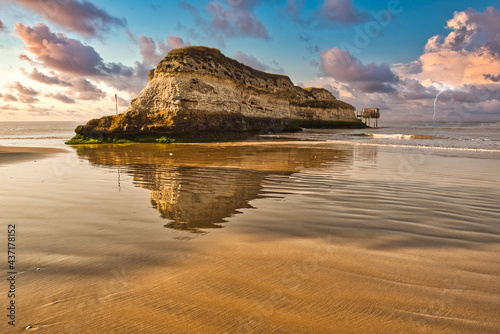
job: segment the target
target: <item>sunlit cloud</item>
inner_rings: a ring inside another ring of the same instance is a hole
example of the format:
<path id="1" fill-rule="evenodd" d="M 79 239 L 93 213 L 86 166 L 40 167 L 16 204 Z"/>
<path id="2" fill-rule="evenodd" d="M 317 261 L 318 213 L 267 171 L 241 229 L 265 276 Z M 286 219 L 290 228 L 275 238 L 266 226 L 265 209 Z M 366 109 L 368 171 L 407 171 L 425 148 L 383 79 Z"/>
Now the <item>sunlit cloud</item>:
<path id="1" fill-rule="evenodd" d="M 446 28 L 452 31 L 446 36 L 436 35 L 428 39 L 423 53 L 418 60 L 420 71 L 413 73 L 413 77 L 429 84 L 433 82 L 444 84 L 453 87 L 459 87 L 465 85 L 476 85 L 492 83 L 500 74 L 500 11 L 492 7 L 488 7 L 484 12 L 478 12 L 472 9 L 460 12 L 455 12 L 453 18 L 447 21 Z"/>
<path id="2" fill-rule="evenodd" d="M 26 9 L 35 13 L 44 19 L 62 28 L 79 34 L 87 38 L 95 37 L 99 37 L 108 32 L 114 27 L 125 27 L 127 20 L 113 16 L 90 1 L 67 0 L 61 1 L 18 0 L 15 1 L 1 0 L 3 2 L 10 2 L 21 6 Z"/>
<path id="3" fill-rule="evenodd" d="M 140 53 L 145 63 L 153 68 L 157 66 L 157 65 L 171 50 L 188 46 L 191 44 L 189 42 L 185 42 L 182 38 L 177 35 L 173 36 L 167 36 L 166 39 L 167 43 L 160 41 L 156 42 L 150 37 L 145 36 L 141 35 L 138 42 L 140 50 Z"/>
<path id="4" fill-rule="evenodd" d="M 21 38 L 24 43 L 24 48 L 32 55 L 36 57 L 35 61 L 26 55 L 22 55 L 22 59 L 27 59 L 30 63 L 38 66 L 42 66 L 53 71 L 58 71 L 66 75 L 78 75 L 90 77 L 96 80 L 101 81 L 117 89 L 126 91 L 136 95 L 144 86 L 147 81 L 147 73 L 149 69 L 137 62 L 134 67 L 126 66 L 120 63 L 112 62 L 105 62 L 100 55 L 92 46 L 84 44 L 80 41 L 69 37 L 62 33 L 53 33 L 49 27 L 43 23 L 37 23 L 32 27 L 18 23 L 15 27 L 15 33 Z"/>

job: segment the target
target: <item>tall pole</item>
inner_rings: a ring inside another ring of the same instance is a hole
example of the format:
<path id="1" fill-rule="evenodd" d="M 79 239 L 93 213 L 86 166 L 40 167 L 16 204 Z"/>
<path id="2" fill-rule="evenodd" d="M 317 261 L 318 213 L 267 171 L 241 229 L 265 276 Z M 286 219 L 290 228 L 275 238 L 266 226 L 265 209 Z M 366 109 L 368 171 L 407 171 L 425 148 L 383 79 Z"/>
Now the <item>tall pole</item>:
<path id="1" fill-rule="evenodd" d="M 117 114 L 117 108 L 118 110 L 117 105 L 117 95 L 115 92 L 115 100 L 116 112 L 116 116 Z"/>

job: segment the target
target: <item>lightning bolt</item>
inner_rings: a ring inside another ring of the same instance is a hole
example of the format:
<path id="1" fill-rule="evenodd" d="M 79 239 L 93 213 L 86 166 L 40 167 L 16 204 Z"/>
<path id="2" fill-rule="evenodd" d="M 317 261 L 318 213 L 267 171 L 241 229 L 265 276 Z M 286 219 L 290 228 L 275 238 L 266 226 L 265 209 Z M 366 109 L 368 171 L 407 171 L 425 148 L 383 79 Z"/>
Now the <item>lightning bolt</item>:
<path id="1" fill-rule="evenodd" d="M 436 112 L 436 106 L 437 100 L 440 94 L 449 89 L 442 89 L 439 93 L 438 92 L 434 101 L 434 108 L 433 121 L 435 120 Z"/>

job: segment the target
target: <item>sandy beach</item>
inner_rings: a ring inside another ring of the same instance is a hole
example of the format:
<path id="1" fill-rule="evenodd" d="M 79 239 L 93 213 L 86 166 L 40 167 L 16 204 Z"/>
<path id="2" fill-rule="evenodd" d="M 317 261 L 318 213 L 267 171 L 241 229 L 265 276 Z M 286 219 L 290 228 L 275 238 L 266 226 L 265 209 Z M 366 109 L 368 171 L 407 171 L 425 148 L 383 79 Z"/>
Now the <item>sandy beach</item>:
<path id="1" fill-rule="evenodd" d="M 5 223 L 17 223 L 19 261 L 18 265 L 17 326 L 8 332 L 24 332 L 26 327 L 44 333 L 122 333 L 127 332 L 162 333 L 495 333 L 499 327 L 500 223 L 498 176 L 491 177 L 498 160 L 461 154 L 304 142 L 260 142 L 243 144 L 109 145 L 76 147 L 69 154 L 53 155 L 41 161 L 2 165 L 2 212 Z M 416 168 L 400 170 L 400 159 L 412 160 Z"/>

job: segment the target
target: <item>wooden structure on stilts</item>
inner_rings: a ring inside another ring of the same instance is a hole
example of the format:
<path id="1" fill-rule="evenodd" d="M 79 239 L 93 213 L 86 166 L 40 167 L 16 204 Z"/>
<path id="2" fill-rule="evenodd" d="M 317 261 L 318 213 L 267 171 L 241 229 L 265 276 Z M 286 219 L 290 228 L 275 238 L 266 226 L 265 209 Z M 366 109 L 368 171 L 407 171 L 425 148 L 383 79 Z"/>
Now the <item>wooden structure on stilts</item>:
<path id="1" fill-rule="evenodd" d="M 357 112 L 356 116 L 357 118 L 361 118 L 363 122 L 367 125 L 371 127 L 371 120 L 374 119 L 374 127 L 378 127 L 378 120 L 380 117 L 380 109 L 378 108 L 363 108 L 362 112 Z"/>

